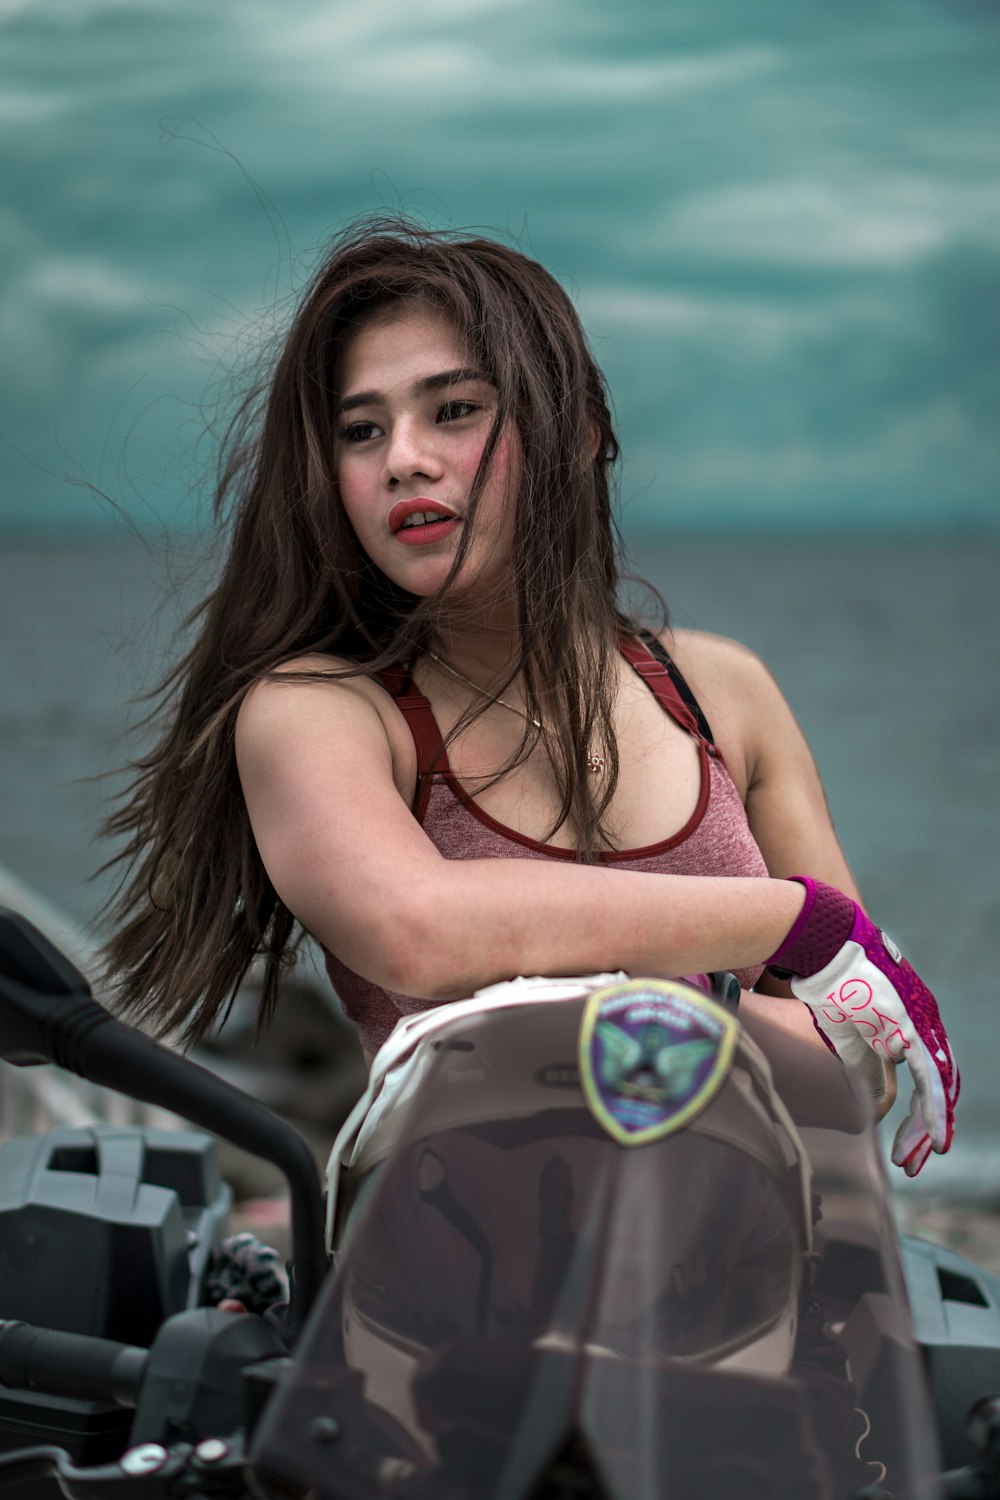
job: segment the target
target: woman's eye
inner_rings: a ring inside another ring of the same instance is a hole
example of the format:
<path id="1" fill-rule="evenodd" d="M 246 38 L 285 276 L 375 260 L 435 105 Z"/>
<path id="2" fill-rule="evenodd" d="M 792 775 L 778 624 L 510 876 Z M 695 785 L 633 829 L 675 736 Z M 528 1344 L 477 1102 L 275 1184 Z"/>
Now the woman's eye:
<path id="1" fill-rule="evenodd" d="M 443 422 L 459 420 L 472 414 L 480 409 L 478 403 L 466 400 L 461 401 L 457 400 L 444 403 L 439 410 L 437 420 Z"/>
<path id="2" fill-rule="evenodd" d="M 340 436 L 342 440 L 348 443 L 361 443 L 369 440 L 375 436 L 380 434 L 381 430 L 376 423 L 359 421 L 350 424 L 341 430 Z"/>

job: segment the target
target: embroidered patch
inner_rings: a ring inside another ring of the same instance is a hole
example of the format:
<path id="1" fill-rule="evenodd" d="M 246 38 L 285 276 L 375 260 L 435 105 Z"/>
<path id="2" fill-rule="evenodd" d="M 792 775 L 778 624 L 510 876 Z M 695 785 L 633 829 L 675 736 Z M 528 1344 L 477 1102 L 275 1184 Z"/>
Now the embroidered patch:
<path id="1" fill-rule="evenodd" d="M 710 1103 L 727 1074 L 735 1048 L 739 1025 L 734 1016 L 710 999 L 680 982 L 651 979 L 620 982 L 594 992 L 588 999 L 580 1026 L 579 1049 L 581 1084 L 590 1111 L 609 1135 L 621 1144 L 631 1146 L 661 1139 L 683 1127 Z"/>

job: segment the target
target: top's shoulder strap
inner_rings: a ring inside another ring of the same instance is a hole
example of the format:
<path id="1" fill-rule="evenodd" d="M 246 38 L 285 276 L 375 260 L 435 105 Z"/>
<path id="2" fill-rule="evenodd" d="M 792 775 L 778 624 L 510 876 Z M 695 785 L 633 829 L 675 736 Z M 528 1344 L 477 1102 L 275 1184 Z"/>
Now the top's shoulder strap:
<path id="1" fill-rule="evenodd" d="M 377 679 L 390 694 L 405 717 L 413 739 L 417 755 L 417 785 L 413 809 L 418 821 L 422 820 L 430 793 L 432 773 L 448 770 L 448 764 L 442 736 L 428 699 L 415 688 L 408 670 L 398 667 L 376 673 Z"/>
<path id="2" fill-rule="evenodd" d="M 639 634 L 639 641 L 625 637 L 621 641 L 622 652 L 633 667 L 648 683 L 665 708 L 681 723 L 711 746 L 715 747 L 715 739 L 707 719 L 694 694 L 673 659 L 659 640 L 651 631 L 643 630 Z"/>

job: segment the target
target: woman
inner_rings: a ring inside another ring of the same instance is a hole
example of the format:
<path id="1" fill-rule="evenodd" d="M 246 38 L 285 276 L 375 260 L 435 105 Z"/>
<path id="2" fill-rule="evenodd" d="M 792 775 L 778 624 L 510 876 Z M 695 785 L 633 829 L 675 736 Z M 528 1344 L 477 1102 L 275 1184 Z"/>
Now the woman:
<path id="1" fill-rule="evenodd" d="M 866 1042 L 911 1065 L 919 1089 L 894 1151 L 910 1173 L 949 1144 L 959 1080 L 932 996 L 862 914 L 807 745 L 766 668 L 738 644 L 702 634 L 664 631 L 645 640 L 622 608 L 608 474 L 619 453 L 601 377 L 569 300 L 542 267 L 492 240 L 458 240 L 397 223 L 364 227 L 336 245 L 308 289 L 268 385 L 245 403 L 227 444 L 218 499 L 232 510 L 230 550 L 218 586 L 200 610 L 197 642 L 167 683 L 168 728 L 108 827 L 128 837 L 124 857 L 134 863 L 110 953 L 125 1005 L 196 1038 L 214 1021 L 257 952 L 266 955 L 265 1010 L 273 1004 L 278 969 L 298 924 L 325 947 L 334 984 L 370 1058 L 400 1014 L 520 973 L 737 971 L 745 988 L 742 1015 L 763 1016 L 820 1047 L 809 1013 L 763 965 L 783 971 L 834 1047 L 851 1062 Z"/>

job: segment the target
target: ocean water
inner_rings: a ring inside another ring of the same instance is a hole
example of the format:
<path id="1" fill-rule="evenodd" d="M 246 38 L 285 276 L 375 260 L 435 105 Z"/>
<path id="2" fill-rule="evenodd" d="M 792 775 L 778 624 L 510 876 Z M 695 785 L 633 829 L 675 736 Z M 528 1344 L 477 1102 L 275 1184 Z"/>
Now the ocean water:
<path id="1" fill-rule="evenodd" d="M 998 746 L 1000 742 L 997 643 L 1000 638 L 1000 543 L 897 542 L 859 547 L 846 543 L 688 543 L 644 545 L 634 561 L 668 597 L 675 622 L 737 637 L 759 652 L 775 673 L 813 745 L 842 842 L 872 911 L 900 942 L 937 992 L 963 1067 L 962 1132 L 974 1176 L 995 1156 L 990 1135 L 1000 1127 L 1000 1019 L 997 1008 L 1000 943 Z M 96 836 L 130 747 L 126 732 L 141 716 L 134 696 L 152 685 L 170 657 L 170 636 L 204 576 L 181 550 L 156 552 L 133 540 L 93 538 L 83 542 L 5 541 L 0 549 L 0 862 L 100 935 L 110 878 L 93 873 L 110 851 Z"/>

